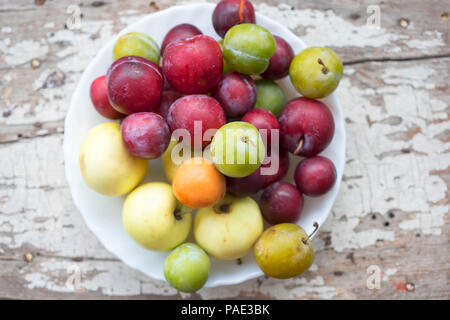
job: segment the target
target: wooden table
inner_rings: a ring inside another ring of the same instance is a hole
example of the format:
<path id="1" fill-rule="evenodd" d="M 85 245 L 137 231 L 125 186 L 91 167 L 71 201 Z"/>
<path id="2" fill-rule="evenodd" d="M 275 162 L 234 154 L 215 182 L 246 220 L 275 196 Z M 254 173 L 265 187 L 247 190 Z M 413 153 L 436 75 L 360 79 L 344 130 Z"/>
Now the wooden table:
<path id="1" fill-rule="evenodd" d="M 183 298 L 380 299 L 450 298 L 449 203 L 450 163 L 450 25 L 448 0 L 419 1 L 319 0 L 313 1 L 270 0 L 253 2 L 259 12 L 284 24 L 311 45 L 328 45 L 339 53 L 345 64 L 345 74 L 337 93 L 344 110 L 347 134 L 347 163 L 340 193 L 330 217 L 313 242 L 316 252 L 315 263 L 303 277 L 282 281 L 263 277 L 237 285 L 203 290 Z M 99 299 L 120 298 L 147 299 L 176 298 L 176 292 L 163 282 L 153 280 L 130 268 L 106 251 L 87 228 L 73 202 L 65 179 L 62 146 L 65 117 L 71 96 L 83 70 L 102 46 L 121 29 L 145 15 L 179 3 L 175 0 L 148 1 L 14 1 L 0 0 L 0 298 L 68 298 Z M 78 4 L 81 11 L 81 29 L 71 30 L 70 9 L 72 4 Z M 372 14 L 380 11 L 380 25 L 374 27 Z M 379 283 L 373 281 L 379 275 Z"/>

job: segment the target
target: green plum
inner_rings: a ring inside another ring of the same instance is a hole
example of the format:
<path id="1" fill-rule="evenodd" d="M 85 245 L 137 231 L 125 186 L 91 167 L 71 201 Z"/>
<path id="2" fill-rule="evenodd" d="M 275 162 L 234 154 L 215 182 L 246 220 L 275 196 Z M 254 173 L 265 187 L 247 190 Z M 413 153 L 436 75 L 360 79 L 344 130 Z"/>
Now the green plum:
<path id="1" fill-rule="evenodd" d="M 232 72 L 234 71 L 230 64 L 229 65 L 223 56 L 223 74 L 227 73 Z M 218 41 L 220 47 L 223 52 L 223 41 L 222 39 Z"/>
<path id="2" fill-rule="evenodd" d="M 260 167 L 265 155 L 265 149 L 263 141 L 257 128 L 250 123 L 239 121 L 235 121 L 222 126 L 216 133 L 213 138 L 211 144 L 211 155 L 216 168 L 223 174 L 230 177 L 238 178 L 248 176 L 254 172 Z"/>
<path id="3" fill-rule="evenodd" d="M 312 234 L 308 236 L 303 228 L 293 223 L 283 223 L 275 225 L 265 230 L 255 244 L 253 252 L 255 260 L 263 272 L 267 275 L 271 277 L 283 279 L 294 277 L 299 275 L 306 271 L 312 265 L 314 258 L 314 251 L 310 239 L 313 233 L 317 231 L 318 227 L 317 221 L 314 224 L 315 229 Z"/>
<path id="4" fill-rule="evenodd" d="M 343 65 L 341 60 L 337 54 L 331 49 L 324 47 L 310 47 L 300 52 L 292 61 L 290 65 L 289 72 L 290 78 L 292 83 L 299 93 L 308 98 L 316 99 L 325 97 L 332 93 L 337 88 L 343 73 Z"/>
<path id="5" fill-rule="evenodd" d="M 224 40 L 224 48 L 223 52 L 225 59 L 231 66 L 234 70 L 244 74 L 261 74 L 268 68 L 270 59 L 276 51 L 276 43 L 275 39 L 271 33 L 263 27 L 253 24 L 238 24 L 229 29 L 226 34 Z"/>
<path id="6" fill-rule="evenodd" d="M 158 45 L 152 38 L 147 35 L 143 33 L 137 32 L 131 32 L 123 35 L 117 40 L 114 46 L 113 51 L 113 56 L 114 60 L 118 59 L 125 56 L 139 56 L 147 59 L 153 62 L 158 65 L 160 60 L 160 50 Z"/>
<path id="7" fill-rule="evenodd" d="M 184 243 L 173 250 L 167 258 L 164 265 L 164 276 L 171 286 L 182 292 L 194 292 L 203 287 L 207 280 L 210 272 L 210 259 L 204 250 L 197 245 L 192 243 Z"/>
<path id="8" fill-rule="evenodd" d="M 268 110 L 272 112 L 276 117 L 287 102 L 286 96 L 280 86 L 275 82 L 271 80 L 263 79 L 259 79 L 255 81 L 257 92 L 257 98 L 254 108 L 263 108 Z"/>

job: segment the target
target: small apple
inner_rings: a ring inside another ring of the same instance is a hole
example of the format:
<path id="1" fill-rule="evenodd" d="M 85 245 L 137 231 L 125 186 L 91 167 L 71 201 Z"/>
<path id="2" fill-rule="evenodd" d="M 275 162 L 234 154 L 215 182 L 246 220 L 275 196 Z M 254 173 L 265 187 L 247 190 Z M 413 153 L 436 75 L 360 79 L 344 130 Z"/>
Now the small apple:
<path id="1" fill-rule="evenodd" d="M 164 265 L 164 276 L 171 286 L 182 292 L 194 292 L 200 289 L 206 282 L 208 278 L 210 270 L 210 260 L 208 255 L 198 245 L 191 243 L 184 243 L 173 250 L 167 258 Z"/>
<path id="2" fill-rule="evenodd" d="M 126 194 L 135 188 L 145 176 L 148 166 L 148 160 L 135 157 L 128 153 L 123 144 L 119 123 L 107 122 L 98 125 L 91 129 L 84 139 L 79 154 L 79 165 L 84 180 L 89 187 L 99 193 L 109 196 L 117 196 Z"/>
<path id="3" fill-rule="evenodd" d="M 185 146 L 172 137 L 170 141 L 169 145 L 165 151 L 162 156 L 162 163 L 164 172 L 167 179 L 171 184 L 176 172 L 181 165 L 183 161 L 183 159 L 187 160 L 192 156 L 188 154 L 184 159 L 184 154 L 186 150 L 190 151 L 190 149 Z M 173 156 L 172 152 L 176 152 Z"/>
<path id="4" fill-rule="evenodd" d="M 254 172 L 260 167 L 265 155 L 265 149 L 263 141 L 257 128 L 250 123 L 239 121 L 235 121 L 222 126 L 215 134 L 211 143 L 211 154 L 215 165 L 220 172 L 227 176 L 237 178 L 248 176 Z"/>
<path id="5" fill-rule="evenodd" d="M 245 255 L 251 248 L 263 231 L 263 221 L 261 212 L 258 205 L 252 198 L 248 197 L 237 198 L 230 195 L 227 195 L 213 206 L 199 209 L 194 220 L 194 236 L 196 241 L 207 253 L 216 258 L 226 260 L 231 260 L 239 258 Z"/>
<path id="6" fill-rule="evenodd" d="M 140 186 L 127 196 L 123 206 L 122 217 L 123 224 L 125 229 L 131 237 L 143 247 L 147 249 L 163 251 L 171 250 L 183 242 L 187 237 L 190 230 L 192 218 L 191 209 L 177 203 L 176 199 L 169 184 L 161 182 L 151 182 Z"/>
<path id="7" fill-rule="evenodd" d="M 312 265 L 314 258 L 314 251 L 309 238 L 318 230 L 318 225 L 316 221 L 314 224 L 315 229 L 312 234 L 308 236 L 303 228 L 293 223 L 284 223 L 275 225 L 265 230 L 256 243 L 253 251 L 255 260 L 263 272 L 268 276 L 281 279 L 291 278 L 299 275 L 306 271 Z"/>

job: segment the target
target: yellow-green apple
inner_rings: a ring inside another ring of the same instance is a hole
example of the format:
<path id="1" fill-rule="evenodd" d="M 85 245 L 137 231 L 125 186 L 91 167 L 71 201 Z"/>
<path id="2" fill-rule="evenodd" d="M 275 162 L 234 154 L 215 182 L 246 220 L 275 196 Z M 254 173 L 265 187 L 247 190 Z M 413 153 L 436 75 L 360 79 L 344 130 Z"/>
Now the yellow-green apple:
<path id="1" fill-rule="evenodd" d="M 170 143 L 168 147 L 162 156 L 162 163 L 164 171 L 165 174 L 167 179 L 170 183 L 172 182 L 174 177 L 177 170 L 181 164 L 180 161 L 176 161 L 179 160 L 172 156 L 172 152 L 176 146 L 177 148 L 174 153 L 176 155 L 182 155 L 182 151 L 177 149 L 183 146 L 181 145 L 183 144 L 179 144 L 176 139 L 172 138 L 171 137 Z"/>
<path id="2" fill-rule="evenodd" d="M 197 243 L 208 253 L 212 256 L 219 259 L 228 260 L 236 259 L 245 255 L 251 248 L 263 231 L 263 220 L 261 212 L 257 203 L 251 197 L 243 197 L 239 198 L 227 195 L 213 206 L 199 209 L 194 220 L 194 236 Z"/>
<path id="3" fill-rule="evenodd" d="M 187 237 L 190 230 L 192 219 L 191 209 L 179 204 L 176 199 L 169 184 L 161 182 L 152 182 L 143 185 L 137 188 L 127 196 L 123 206 L 122 219 L 124 227 L 130 236 L 144 248 L 149 249 L 163 251 L 171 250 L 183 242 Z"/>
<path id="4" fill-rule="evenodd" d="M 134 189 L 140 182 L 146 174 L 148 166 L 148 160 L 135 157 L 128 153 L 123 145 L 119 123 L 107 122 L 98 125 L 91 129 L 84 139 L 79 154 L 79 165 L 84 180 L 89 187 L 103 195 L 114 196 L 124 195 Z"/>

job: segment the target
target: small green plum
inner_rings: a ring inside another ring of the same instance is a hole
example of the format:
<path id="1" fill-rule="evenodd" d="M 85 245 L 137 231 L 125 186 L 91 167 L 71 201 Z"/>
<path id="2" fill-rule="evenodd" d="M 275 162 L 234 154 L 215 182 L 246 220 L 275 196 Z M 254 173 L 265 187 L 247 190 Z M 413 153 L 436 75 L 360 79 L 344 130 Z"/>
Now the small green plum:
<path id="1" fill-rule="evenodd" d="M 207 280 L 210 272 L 210 259 L 204 250 L 194 243 L 183 243 L 172 251 L 167 258 L 164 265 L 164 276 L 170 285 L 179 291 L 191 293 L 196 291 L 203 287 Z"/>
<path id="2" fill-rule="evenodd" d="M 225 57 L 223 57 L 223 74 L 227 73 L 232 72 L 234 71 L 232 67 L 227 62 L 225 59 Z M 223 41 L 222 39 L 218 41 L 220 47 L 223 53 Z"/>
<path id="3" fill-rule="evenodd" d="M 212 140 L 211 145 L 211 155 L 215 166 L 221 173 L 227 176 L 237 178 L 248 176 L 254 172 L 260 167 L 265 155 L 265 149 L 263 141 L 257 128 L 250 123 L 239 121 L 234 121 L 223 126 L 217 131 Z"/>
<path id="4" fill-rule="evenodd" d="M 343 73 L 343 65 L 341 60 L 337 54 L 331 49 L 324 47 L 310 47 L 300 52 L 292 61 L 290 65 L 289 72 L 290 78 L 293 85 L 304 97 L 315 99 L 323 98 L 329 95 L 337 88 Z"/>
<path id="5" fill-rule="evenodd" d="M 147 59 L 153 62 L 158 65 L 160 60 L 160 50 L 158 44 L 149 36 L 143 33 L 137 32 L 131 32 L 123 35 L 117 40 L 114 46 L 113 51 L 113 56 L 114 60 L 118 59 L 125 56 L 139 56 Z"/>
<path id="6" fill-rule="evenodd" d="M 229 29 L 225 36 L 223 45 L 224 47 L 223 54 L 228 64 L 236 71 L 243 74 L 261 74 L 268 68 L 270 59 L 276 51 L 276 41 L 272 34 L 266 29 L 255 24 L 238 24 Z"/>
<path id="7" fill-rule="evenodd" d="M 263 79 L 259 79 L 255 81 L 257 92 L 257 98 L 254 108 L 263 108 L 268 110 L 272 112 L 276 117 L 287 102 L 286 96 L 280 86 L 275 82 L 271 80 Z"/>

